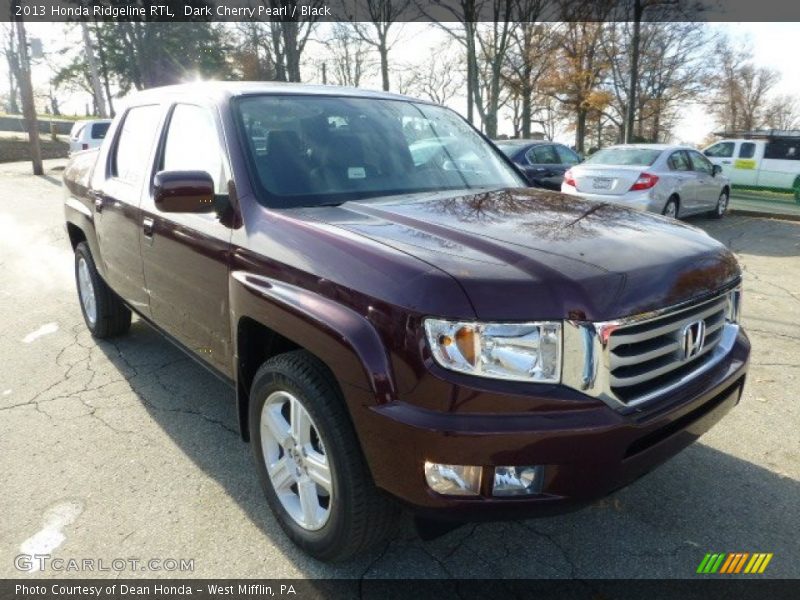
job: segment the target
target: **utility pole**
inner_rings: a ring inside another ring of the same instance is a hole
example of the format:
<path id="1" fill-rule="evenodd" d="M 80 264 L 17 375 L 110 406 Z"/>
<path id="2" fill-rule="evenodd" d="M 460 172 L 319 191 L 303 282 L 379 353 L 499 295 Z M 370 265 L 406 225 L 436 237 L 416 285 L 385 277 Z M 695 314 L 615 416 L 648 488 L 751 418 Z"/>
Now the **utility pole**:
<path id="1" fill-rule="evenodd" d="M 107 118 L 108 115 L 106 109 L 104 96 L 91 39 L 88 25 L 83 18 L 80 22 L 83 35 L 86 56 L 89 67 L 93 90 L 95 98 L 95 102 L 100 118 Z"/>
<path id="2" fill-rule="evenodd" d="M 43 175 L 43 168 L 36 111 L 34 102 L 30 64 L 28 53 L 26 34 L 23 20 L 20 18 L 15 22 L 18 42 L 19 70 L 20 74 L 19 82 L 24 118 L 27 126 L 32 164 L 33 175 Z"/>

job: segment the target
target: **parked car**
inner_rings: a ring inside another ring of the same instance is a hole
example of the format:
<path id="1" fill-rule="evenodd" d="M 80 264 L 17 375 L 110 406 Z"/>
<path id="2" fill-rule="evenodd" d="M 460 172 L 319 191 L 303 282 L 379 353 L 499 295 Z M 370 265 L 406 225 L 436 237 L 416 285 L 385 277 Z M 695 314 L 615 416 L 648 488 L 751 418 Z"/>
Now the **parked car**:
<path id="1" fill-rule="evenodd" d="M 105 137 L 111 123 L 110 119 L 102 120 L 88 120 L 76 121 L 71 130 L 69 140 L 69 154 L 80 151 L 99 147 Z"/>
<path id="2" fill-rule="evenodd" d="M 539 140 L 498 140 L 494 142 L 501 151 L 516 164 L 525 175 L 530 185 L 541 187 L 557 191 L 561 189 L 564 174 L 570 167 L 582 162 L 579 155 L 563 144 Z"/>
<path id="3" fill-rule="evenodd" d="M 398 95 L 345 88 L 258 83 L 205 83 L 141 91 L 118 113 L 100 150 L 75 154 L 64 172 L 66 226 L 74 252 L 78 298 L 86 325 L 96 339 L 125 334 L 135 313 L 231 385 L 242 438 L 251 444 L 256 473 L 269 505 L 289 538 L 321 560 L 342 560 L 383 540 L 397 520 L 398 505 L 433 520 L 509 519 L 570 509 L 626 485 L 688 445 L 740 401 L 751 347 L 738 322 L 741 272 L 729 249 L 696 228 L 623 207 L 529 188 L 501 154 L 461 117 L 446 108 Z M 411 147 L 422 133 L 479 161 L 413 161 Z"/>
<path id="4" fill-rule="evenodd" d="M 749 132 L 748 138 L 724 139 L 706 148 L 703 153 L 713 163 L 720 166 L 733 185 L 751 188 L 793 192 L 796 201 L 800 202 L 800 131 L 779 131 L 771 130 L 763 132 Z"/>
<path id="5" fill-rule="evenodd" d="M 727 210 L 730 196 L 730 182 L 721 172 L 720 167 L 714 165 L 698 151 L 688 147 L 657 144 L 615 145 L 599 150 L 583 163 L 570 169 L 565 175 L 561 190 L 565 193 L 599 201 L 609 201 L 677 218 L 699 213 L 709 213 L 718 218 L 722 218 Z"/>

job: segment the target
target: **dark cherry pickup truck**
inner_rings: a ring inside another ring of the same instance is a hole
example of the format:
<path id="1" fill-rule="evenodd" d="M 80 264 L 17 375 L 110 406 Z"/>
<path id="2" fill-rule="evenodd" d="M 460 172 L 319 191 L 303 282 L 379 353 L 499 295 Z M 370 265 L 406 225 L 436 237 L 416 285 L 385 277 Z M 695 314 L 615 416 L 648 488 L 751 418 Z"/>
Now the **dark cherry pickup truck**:
<path id="1" fill-rule="evenodd" d="M 139 92 L 115 118 L 100 150 L 75 154 L 64 174 L 66 225 L 75 254 L 77 289 L 86 325 L 97 339 L 126 333 L 135 313 L 233 386 L 242 437 L 251 444 L 256 470 L 271 509 L 291 540 L 322 560 L 342 560 L 384 539 L 404 506 L 424 522 L 519 518 L 567 510 L 592 501 L 639 477 L 698 438 L 740 400 L 751 347 L 739 324 L 741 273 L 733 254 L 699 229 L 659 216 L 526 187 L 514 165 L 457 114 L 442 107 L 396 95 L 341 88 L 252 83 L 201 83 Z"/>

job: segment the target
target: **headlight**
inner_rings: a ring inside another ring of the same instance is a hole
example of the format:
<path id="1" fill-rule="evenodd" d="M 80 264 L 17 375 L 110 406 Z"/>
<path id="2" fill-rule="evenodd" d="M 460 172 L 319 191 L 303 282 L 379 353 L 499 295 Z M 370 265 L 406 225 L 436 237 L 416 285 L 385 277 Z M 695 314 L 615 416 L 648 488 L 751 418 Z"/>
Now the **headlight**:
<path id="1" fill-rule="evenodd" d="M 742 299 L 742 287 L 738 287 L 728 292 L 728 301 L 726 311 L 726 321 L 733 323 L 739 323 L 741 315 Z"/>
<path id="2" fill-rule="evenodd" d="M 447 369 L 488 378 L 545 383 L 560 383 L 561 365 L 561 322 L 501 323 L 482 323 L 426 319 L 424 324 L 428 342 L 437 363 Z"/>

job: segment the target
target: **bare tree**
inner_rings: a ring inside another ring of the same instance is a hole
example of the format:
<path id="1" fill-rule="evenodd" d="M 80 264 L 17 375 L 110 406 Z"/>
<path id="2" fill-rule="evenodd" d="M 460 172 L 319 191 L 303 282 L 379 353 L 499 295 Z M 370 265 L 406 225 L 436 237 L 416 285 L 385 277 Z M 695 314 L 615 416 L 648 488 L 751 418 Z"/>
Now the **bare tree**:
<path id="1" fill-rule="evenodd" d="M 751 130 L 763 125 L 768 109 L 770 92 L 778 82 L 780 78 L 777 72 L 765 67 L 757 67 L 752 61 L 752 55 L 747 48 L 742 49 L 739 45 L 734 46 L 729 39 L 723 38 L 717 42 L 716 52 L 719 71 L 713 79 L 716 83 L 708 100 L 710 106 L 723 126 L 731 131 L 740 130 Z"/>
<path id="2" fill-rule="evenodd" d="M 476 37 L 480 52 L 480 64 L 477 73 L 477 85 L 473 85 L 474 102 L 482 121 L 484 133 L 491 138 L 497 137 L 498 113 L 504 102 L 503 72 L 506 62 L 506 54 L 510 40 L 512 0 L 491 0 L 492 22 L 479 25 Z"/>
<path id="3" fill-rule="evenodd" d="M 511 38 L 503 75 L 505 84 L 511 89 L 512 97 L 517 98 L 519 106 L 519 127 L 517 133 L 520 137 L 527 138 L 531 135 L 534 96 L 540 81 L 545 72 L 553 67 L 551 56 L 553 39 L 550 26 L 536 22 L 542 6 L 542 0 L 515 0 L 518 12 L 524 20 L 515 23 L 511 30 Z"/>
<path id="4" fill-rule="evenodd" d="M 763 122 L 768 105 L 768 94 L 780 78 L 779 74 L 774 70 L 764 67 L 757 67 L 751 64 L 745 64 L 739 70 L 740 89 L 741 115 L 740 127 L 745 130 L 751 130 L 760 126 Z"/>
<path id="5" fill-rule="evenodd" d="M 431 19 L 433 23 L 444 31 L 454 40 L 463 46 L 465 53 L 466 75 L 467 118 L 470 123 L 474 123 L 474 110 L 476 90 L 478 86 L 477 25 L 485 0 L 416 0 L 419 11 Z M 453 15 L 454 23 L 444 22 L 433 17 L 430 11 L 431 7 L 440 8 Z"/>
<path id="6" fill-rule="evenodd" d="M 274 48 L 273 41 L 273 32 L 269 23 L 254 21 L 235 23 L 234 29 L 240 39 L 235 52 L 234 59 L 244 80 L 267 81 L 277 79 L 276 62 L 273 52 Z"/>
<path id="7" fill-rule="evenodd" d="M 617 141 L 641 139 L 639 140 L 659 141 L 668 136 L 673 113 L 679 105 L 694 101 L 700 96 L 706 83 L 708 65 L 706 49 L 711 40 L 703 24 L 691 22 L 667 22 L 643 23 L 640 30 L 638 75 L 635 95 L 631 98 L 629 89 L 631 23 L 615 22 L 606 26 L 603 46 L 608 62 L 607 87 L 611 94 L 611 103 L 603 117 L 616 127 L 619 133 Z M 628 108 L 633 108 L 634 120 L 631 126 L 627 127 Z M 626 136 L 629 130 L 633 137 Z"/>
<path id="8" fill-rule="evenodd" d="M 439 48 L 433 52 L 430 60 L 410 68 L 411 76 L 407 82 L 406 89 L 400 93 L 408 93 L 428 99 L 435 103 L 445 105 L 457 95 L 463 87 L 464 80 L 462 66 L 459 62 L 458 58 L 444 48 Z"/>
<path id="9" fill-rule="evenodd" d="M 411 5 L 411 0 L 365 0 L 366 9 L 370 17 L 370 22 L 353 22 L 356 32 L 363 41 L 376 49 L 380 58 L 380 67 L 383 91 L 389 91 L 390 87 L 389 66 L 389 53 L 392 47 L 397 41 L 397 36 L 390 38 L 390 31 L 401 17 L 408 17 Z"/>
<path id="10" fill-rule="evenodd" d="M 338 22 L 333 25 L 330 37 L 319 41 L 328 50 L 323 61 L 326 73 L 330 73 L 335 84 L 340 85 L 358 87 L 362 83 L 362 78 L 371 74 L 374 65 L 369 57 L 369 45 L 357 32 L 354 26 L 348 23 Z M 327 70 L 327 65 L 331 65 L 331 69 Z"/>
<path id="11" fill-rule="evenodd" d="M 6 108 L 7 112 L 12 114 L 16 114 L 20 112 L 19 95 L 19 83 L 20 69 L 17 48 L 16 35 L 12 24 L 2 24 L 0 27 L 0 34 L 3 38 L 3 45 L 0 51 L 5 57 L 7 65 L 8 85 L 8 96 Z"/>
<path id="12" fill-rule="evenodd" d="M 311 0 L 306 5 L 312 13 L 301 21 L 291 16 L 284 16 L 270 22 L 272 34 L 273 51 L 276 67 L 276 78 L 281 81 L 300 82 L 301 78 L 300 68 L 302 56 L 311 34 L 318 23 L 320 11 L 316 10 L 322 8 L 325 0 Z M 276 10 L 280 9 L 286 5 L 282 0 L 261 0 L 262 4 Z"/>
<path id="13" fill-rule="evenodd" d="M 764 115 L 763 124 L 766 128 L 785 130 L 800 129 L 800 105 L 794 97 L 789 95 L 781 95 L 774 98 L 767 108 Z"/>

